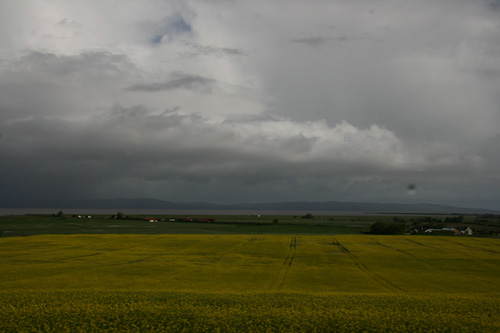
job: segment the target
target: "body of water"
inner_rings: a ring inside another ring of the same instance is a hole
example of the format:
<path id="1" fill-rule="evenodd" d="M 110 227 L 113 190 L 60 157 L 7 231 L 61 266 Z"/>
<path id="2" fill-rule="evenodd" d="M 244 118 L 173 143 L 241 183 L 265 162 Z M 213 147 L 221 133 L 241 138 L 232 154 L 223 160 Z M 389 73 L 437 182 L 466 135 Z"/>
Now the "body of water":
<path id="1" fill-rule="evenodd" d="M 65 214 L 94 215 L 111 215 L 121 211 L 125 215 L 207 215 L 304 215 L 308 213 L 319 216 L 342 215 L 350 216 L 359 215 L 380 215 L 375 213 L 370 214 L 368 213 L 352 211 L 284 211 L 262 210 L 220 210 L 170 209 L 172 210 L 164 209 L 87 209 L 69 208 L 62 210 Z M 40 214 L 55 214 L 61 210 L 60 208 L 0 208 L 0 216 L 13 215 Z"/>

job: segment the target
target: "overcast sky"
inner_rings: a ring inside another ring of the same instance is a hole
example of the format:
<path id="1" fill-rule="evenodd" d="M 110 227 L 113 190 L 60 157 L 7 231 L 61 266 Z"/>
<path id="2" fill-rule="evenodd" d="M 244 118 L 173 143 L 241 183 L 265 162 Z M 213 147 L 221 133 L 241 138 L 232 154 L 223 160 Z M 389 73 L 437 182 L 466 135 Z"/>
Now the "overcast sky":
<path id="1" fill-rule="evenodd" d="M 216 203 L 299 201 L 360 201 L 451 204 L 456 206 L 500 209 L 500 2 L 491 0 L 440 0 L 226 1 L 22 0 L 0 1 L 0 205 L 34 206 L 76 198 L 148 197 L 172 201 L 204 201 Z"/>

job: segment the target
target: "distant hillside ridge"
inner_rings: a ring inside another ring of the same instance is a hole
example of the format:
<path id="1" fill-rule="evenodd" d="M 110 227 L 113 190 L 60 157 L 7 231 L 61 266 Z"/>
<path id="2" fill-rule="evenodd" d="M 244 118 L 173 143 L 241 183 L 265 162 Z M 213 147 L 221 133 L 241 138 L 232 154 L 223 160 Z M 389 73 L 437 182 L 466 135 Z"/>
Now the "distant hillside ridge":
<path id="1" fill-rule="evenodd" d="M 203 202 L 173 202 L 150 198 L 115 198 L 111 199 L 97 199 L 81 200 L 65 203 L 64 207 L 68 208 L 103 209 L 170 209 L 209 210 L 236 210 L 289 211 L 327 211 L 375 213 L 395 213 L 408 214 L 412 213 L 421 214 L 499 214 L 500 211 L 478 208 L 469 208 L 423 203 L 408 204 L 400 203 L 356 202 L 344 202 L 336 201 L 314 202 L 303 201 L 289 202 L 259 203 L 221 204 L 215 204 Z"/>

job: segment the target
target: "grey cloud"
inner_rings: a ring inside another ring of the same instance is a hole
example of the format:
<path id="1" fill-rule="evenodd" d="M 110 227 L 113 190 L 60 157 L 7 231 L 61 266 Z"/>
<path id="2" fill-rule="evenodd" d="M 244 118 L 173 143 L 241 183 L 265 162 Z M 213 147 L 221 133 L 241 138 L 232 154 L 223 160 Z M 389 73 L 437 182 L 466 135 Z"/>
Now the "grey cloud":
<path id="1" fill-rule="evenodd" d="M 494 11 L 496 11 L 500 10 L 500 1 L 496 0 L 488 0 L 488 4 L 490 9 Z"/>
<path id="2" fill-rule="evenodd" d="M 77 30 L 77 31 L 82 30 L 83 26 L 76 21 L 77 20 L 72 20 L 65 18 L 61 20 L 55 25 L 65 28 L 67 28 Z"/>
<path id="3" fill-rule="evenodd" d="M 248 114 L 237 116 L 233 116 L 224 120 L 223 123 L 231 124 L 244 123 L 267 122 L 277 122 L 284 121 L 285 119 L 281 117 L 279 117 L 269 113 L 260 113 L 262 114 L 250 115 L 246 115 Z"/>
<path id="4" fill-rule="evenodd" d="M 201 45 L 188 42 L 185 41 L 184 44 L 194 51 L 188 54 L 192 56 L 202 55 L 209 56 L 209 55 L 214 56 L 220 57 L 225 56 L 247 56 L 247 53 L 243 50 L 235 48 L 221 47 L 212 46 L 206 45 Z"/>
<path id="5" fill-rule="evenodd" d="M 77 76 L 80 78 L 91 77 L 115 77 L 131 71 L 135 70 L 135 66 L 130 61 L 126 55 L 114 54 L 107 52 L 99 52 L 91 51 L 85 52 L 75 55 L 58 55 L 51 53 L 32 51 L 28 51 L 24 56 L 12 63 L 12 69 L 16 74 L 20 74 L 24 73 L 29 74 L 40 73 L 38 74 L 52 75 L 59 78 L 65 78 Z"/>
<path id="6" fill-rule="evenodd" d="M 30 50 L 24 50 L 19 57 L 4 59 L 4 66 L 0 66 L 0 109 L 5 121 L 33 116 L 40 117 L 65 116 L 73 115 L 82 110 L 92 110 L 93 106 L 99 107 L 99 103 L 104 99 L 106 94 L 111 95 L 125 84 L 134 80 L 138 73 L 138 69 L 126 55 L 108 52 L 86 51 L 72 55 L 63 55 L 47 52 L 41 52 Z"/>
<path id="7" fill-rule="evenodd" d="M 495 177 L 499 178 L 494 170 L 500 170 L 500 133 L 483 141 L 478 149 L 478 153 L 486 162 L 489 170 L 488 174 L 495 175 Z"/>
<path id="8" fill-rule="evenodd" d="M 337 41 L 338 42 L 359 41 L 363 41 L 382 42 L 383 40 L 368 33 L 364 33 L 364 34 L 352 36 L 344 35 L 326 38 L 322 37 L 313 37 L 299 38 L 290 40 L 291 43 L 299 44 L 303 44 L 310 47 L 317 47 L 322 46 L 328 43 Z"/>
<path id="9" fill-rule="evenodd" d="M 309 37 L 305 38 L 293 39 L 289 42 L 293 43 L 304 44 L 308 46 L 314 46 L 312 47 L 319 46 L 320 46 L 326 43 L 329 39 L 324 38 L 320 37 Z"/>
<path id="10" fill-rule="evenodd" d="M 167 30 L 171 30 L 176 32 L 179 33 L 192 32 L 192 26 L 187 22 L 186 22 L 182 16 L 178 15 L 179 16 L 176 16 L 169 22 Z"/>
<path id="11" fill-rule="evenodd" d="M 206 92 L 206 93 L 210 93 L 215 80 L 204 77 L 198 75 L 184 74 L 175 74 L 173 78 L 167 81 L 158 83 L 158 82 L 142 84 L 137 84 L 129 87 L 125 90 L 134 91 L 144 91 L 148 92 L 163 91 L 168 91 L 178 89 L 182 89 Z"/>

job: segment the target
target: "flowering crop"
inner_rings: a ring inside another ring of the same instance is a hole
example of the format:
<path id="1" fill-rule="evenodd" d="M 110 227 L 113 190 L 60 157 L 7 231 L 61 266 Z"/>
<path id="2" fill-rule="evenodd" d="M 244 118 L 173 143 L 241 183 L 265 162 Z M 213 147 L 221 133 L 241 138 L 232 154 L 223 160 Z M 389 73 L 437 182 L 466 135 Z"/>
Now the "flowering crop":
<path id="1" fill-rule="evenodd" d="M 499 312 L 500 302 L 497 297 L 487 296 L 440 295 L 350 294 L 341 293 L 337 294 L 262 293 L 240 294 L 181 293 L 169 292 L 125 292 L 121 291 L 101 292 L 59 291 L 41 292 L 1 292 L 0 315 L 0 331 L 29 331 L 33 332 L 52 331 L 62 332 L 123 331 L 143 332 L 148 331 L 222 331 L 226 332 L 285 331 L 310 332 L 339 331 L 487 331 L 494 332 L 500 330 Z"/>
<path id="2" fill-rule="evenodd" d="M 316 332 L 333 331 L 500 331 L 500 241 L 495 239 L 440 237 L 382 236 L 216 235 L 72 235 L 0 238 L 0 331 L 67 332 L 221 331 L 226 332 L 267 331 Z"/>

